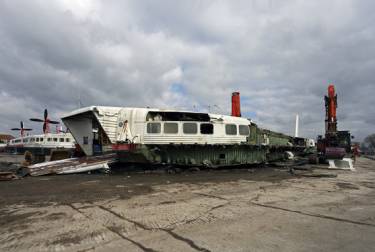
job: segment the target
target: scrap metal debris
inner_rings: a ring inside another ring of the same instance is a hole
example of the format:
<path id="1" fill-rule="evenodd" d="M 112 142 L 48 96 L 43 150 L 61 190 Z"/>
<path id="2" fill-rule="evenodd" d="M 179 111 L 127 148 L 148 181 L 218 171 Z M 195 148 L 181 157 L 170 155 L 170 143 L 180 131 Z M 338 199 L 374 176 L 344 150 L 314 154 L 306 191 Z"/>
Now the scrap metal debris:
<path id="1" fill-rule="evenodd" d="M 337 169 L 348 170 L 355 171 L 355 168 L 353 166 L 353 160 L 350 158 L 343 158 L 342 160 L 340 159 L 336 159 L 328 160 L 329 166 L 328 168 L 331 169 Z"/>
<path id="2" fill-rule="evenodd" d="M 115 162 L 116 158 L 115 154 L 108 154 L 106 155 L 77 158 L 71 158 L 62 160 L 46 162 L 32 165 L 27 167 L 26 170 L 27 173 L 32 176 L 38 176 L 50 174 L 68 174 L 77 173 L 88 172 L 96 170 L 103 170 L 108 173 L 109 169 L 108 164 Z"/>
<path id="3" fill-rule="evenodd" d="M 17 175 L 15 173 L 11 172 L 0 172 L 0 181 L 6 181 L 19 179 Z"/>

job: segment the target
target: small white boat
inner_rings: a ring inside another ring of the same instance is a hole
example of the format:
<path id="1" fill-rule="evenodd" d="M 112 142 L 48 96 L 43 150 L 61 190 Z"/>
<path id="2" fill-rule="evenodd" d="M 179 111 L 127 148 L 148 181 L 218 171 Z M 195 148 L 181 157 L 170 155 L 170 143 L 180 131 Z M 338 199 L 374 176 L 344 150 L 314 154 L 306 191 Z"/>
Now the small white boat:
<path id="1" fill-rule="evenodd" d="M 20 137 L 10 140 L 5 147 L 5 151 L 11 153 L 22 154 L 26 151 L 29 151 L 34 154 L 43 155 L 49 155 L 53 149 L 60 149 L 75 150 L 75 142 L 73 136 L 69 133 L 62 130 L 62 126 L 59 127 L 60 122 L 54 121 L 49 119 L 47 109 L 44 109 L 43 119 L 35 118 L 29 119 L 32 121 L 39 122 L 43 123 L 43 134 L 25 135 L 25 131 L 31 131 L 32 129 L 24 127 L 23 121 L 20 121 L 20 128 L 13 128 L 10 130 L 19 131 L 20 133 Z M 56 124 L 56 133 L 50 133 L 50 124 Z"/>
<path id="2" fill-rule="evenodd" d="M 34 153 L 43 154 L 48 155 L 52 149 L 66 149 L 71 150 L 75 149 L 75 143 L 74 139 L 70 133 L 48 133 L 46 134 L 30 135 L 16 138 L 9 141 L 5 147 L 5 151 L 12 153 L 17 153 L 21 154 L 28 150 Z"/>

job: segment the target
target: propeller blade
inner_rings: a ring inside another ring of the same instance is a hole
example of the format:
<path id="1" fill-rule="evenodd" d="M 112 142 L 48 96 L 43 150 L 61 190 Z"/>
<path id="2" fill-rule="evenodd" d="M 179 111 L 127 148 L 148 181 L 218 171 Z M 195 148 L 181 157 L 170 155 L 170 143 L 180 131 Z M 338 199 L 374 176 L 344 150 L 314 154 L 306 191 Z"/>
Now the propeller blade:
<path id="1" fill-rule="evenodd" d="M 23 121 L 20 121 L 20 128 L 23 129 L 24 127 Z"/>
<path id="2" fill-rule="evenodd" d="M 46 133 L 47 125 L 45 122 L 43 125 L 43 133 Z"/>
<path id="3" fill-rule="evenodd" d="M 46 108 L 44 111 L 44 120 L 46 121 L 48 117 L 48 112 Z"/>
<path id="4" fill-rule="evenodd" d="M 31 117 L 30 121 L 40 122 L 44 122 L 42 119 L 32 118 Z"/>
<path id="5" fill-rule="evenodd" d="M 27 128 L 22 129 L 25 131 L 31 131 L 33 129 Z"/>
<path id="6" fill-rule="evenodd" d="M 59 122 L 57 121 L 47 121 L 51 124 L 59 124 Z"/>
<path id="7" fill-rule="evenodd" d="M 17 131 L 16 130 L 18 131 L 22 129 L 18 128 L 12 128 L 11 130 Z"/>

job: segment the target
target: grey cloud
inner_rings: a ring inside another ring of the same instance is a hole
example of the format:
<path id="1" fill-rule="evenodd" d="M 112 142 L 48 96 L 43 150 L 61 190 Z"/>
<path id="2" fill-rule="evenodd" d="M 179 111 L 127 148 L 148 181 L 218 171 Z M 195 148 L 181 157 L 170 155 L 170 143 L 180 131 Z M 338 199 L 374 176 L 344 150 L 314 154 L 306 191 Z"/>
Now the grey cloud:
<path id="1" fill-rule="evenodd" d="M 300 114 L 301 134 L 312 138 L 324 131 L 324 97 L 329 82 L 336 84 L 339 98 L 339 128 L 352 130 L 359 140 L 373 132 L 375 115 L 373 97 L 375 93 L 374 72 L 375 34 L 373 10 L 375 4 L 371 1 L 294 1 L 192 1 L 177 3 L 173 1 L 93 1 L 93 6 L 77 6 L 73 0 L 69 5 L 66 1 L 31 1 L 0 1 L 0 90 L 2 102 L 0 131 L 6 131 L 20 120 L 39 115 L 45 106 L 56 116 L 77 107 L 79 95 L 85 105 L 97 104 L 123 106 L 154 106 L 192 109 L 194 105 L 202 110 L 208 110 L 208 106 L 225 113 L 230 112 L 230 93 L 235 90 L 240 91 L 244 99 L 242 111 L 256 116 L 252 119 L 265 127 L 291 134 L 294 130 L 294 117 L 296 113 Z M 180 69 L 178 78 L 162 78 L 175 69 Z M 183 94 L 171 88 L 176 82 L 184 88 Z"/>

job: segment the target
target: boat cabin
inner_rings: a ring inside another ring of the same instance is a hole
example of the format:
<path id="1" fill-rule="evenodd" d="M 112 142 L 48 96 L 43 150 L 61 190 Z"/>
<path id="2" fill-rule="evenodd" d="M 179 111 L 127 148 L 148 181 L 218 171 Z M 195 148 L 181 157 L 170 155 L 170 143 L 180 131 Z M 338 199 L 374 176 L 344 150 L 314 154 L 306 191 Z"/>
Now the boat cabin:
<path id="1" fill-rule="evenodd" d="M 59 134 L 48 133 L 50 134 L 31 135 L 23 137 L 16 138 L 9 141 L 8 144 L 9 147 L 18 147 L 39 148 L 74 148 L 74 139 L 71 134 L 67 133 L 57 133 Z"/>
<path id="2" fill-rule="evenodd" d="M 250 134 L 250 120 L 244 118 L 213 114 L 185 111 L 167 110 L 144 108 L 111 107 L 97 106 L 93 106 L 80 109 L 65 115 L 62 119 L 64 123 L 69 129 L 71 133 L 86 155 L 91 155 L 112 150 L 112 144 L 123 143 L 129 143 L 150 145 L 165 144 L 240 144 L 246 142 Z"/>

